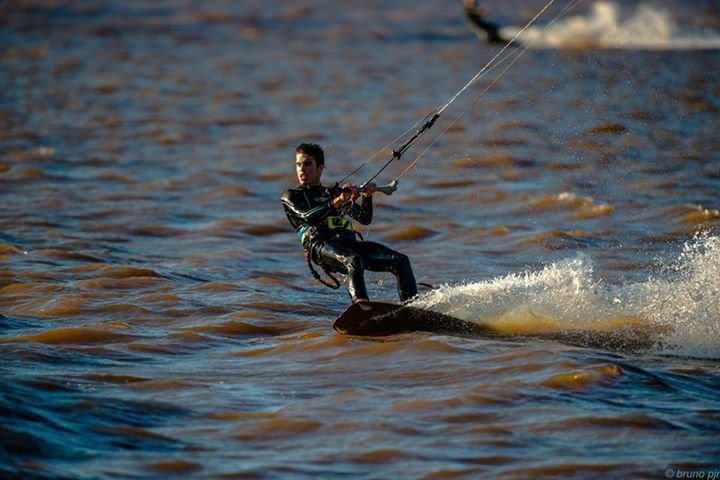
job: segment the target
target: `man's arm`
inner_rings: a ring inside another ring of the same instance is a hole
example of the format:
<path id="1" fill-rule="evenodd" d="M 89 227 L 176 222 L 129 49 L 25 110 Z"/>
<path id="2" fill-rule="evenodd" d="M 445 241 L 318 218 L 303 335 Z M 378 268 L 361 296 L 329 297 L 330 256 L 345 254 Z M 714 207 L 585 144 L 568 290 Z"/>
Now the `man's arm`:
<path id="1" fill-rule="evenodd" d="M 353 218 L 363 225 L 368 225 L 372 222 L 373 212 L 373 205 L 372 196 L 363 196 L 362 200 L 360 205 L 356 204 L 353 205 L 353 209 L 351 213 L 352 218 Z"/>
<path id="2" fill-rule="evenodd" d="M 328 200 L 308 209 L 306 205 L 303 205 L 294 198 L 291 190 L 286 190 L 281 197 L 281 201 L 289 217 L 295 228 L 299 228 L 300 224 L 305 224 L 313 226 L 318 224 L 330 214 L 333 209 L 332 200 Z"/>
<path id="3" fill-rule="evenodd" d="M 376 190 L 376 185 L 373 183 L 369 183 L 363 187 L 363 188 L 361 205 L 353 204 L 353 209 L 351 212 L 351 217 L 358 221 L 361 225 L 367 225 L 372 222 L 373 212 L 373 205 L 372 196 Z"/>

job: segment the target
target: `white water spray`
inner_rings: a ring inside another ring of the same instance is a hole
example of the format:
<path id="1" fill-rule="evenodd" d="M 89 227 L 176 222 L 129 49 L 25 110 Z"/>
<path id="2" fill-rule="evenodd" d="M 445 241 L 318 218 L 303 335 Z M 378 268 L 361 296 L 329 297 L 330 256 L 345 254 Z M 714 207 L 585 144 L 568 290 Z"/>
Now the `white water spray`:
<path id="1" fill-rule="evenodd" d="M 597 1 L 586 15 L 571 16 L 546 28 L 534 27 L 526 29 L 519 37 L 521 43 L 530 44 L 537 48 L 580 48 L 685 50 L 694 49 L 720 49 L 720 31 L 688 31 L 679 27 L 671 12 L 653 5 L 642 4 L 631 12 L 612 2 Z M 505 37 L 516 36 L 518 27 L 507 27 L 501 30 Z"/>
<path id="2" fill-rule="evenodd" d="M 617 330 L 626 329 L 644 332 L 651 337 L 653 346 L 648 348 L 650 352 L 711 359 L 720 359 L 720 309 L 718 280 L 720 276 L 720 237 L 705 235 L 688 242 L 679 258 L 673 261 L 658 261 L 659 277 L 622 285 L 608 285 L 595 278 L 592 260 L 584 255 L 551 264 L 538 271 L 513 274 L 491 280 L 454 286 L 446 285 L 421 297 L 412 305 L 433 310 L 466 320 L 485 323 L 502 333 L 545 336 L 549 333 L 577 331 L 611 333 Z"/>

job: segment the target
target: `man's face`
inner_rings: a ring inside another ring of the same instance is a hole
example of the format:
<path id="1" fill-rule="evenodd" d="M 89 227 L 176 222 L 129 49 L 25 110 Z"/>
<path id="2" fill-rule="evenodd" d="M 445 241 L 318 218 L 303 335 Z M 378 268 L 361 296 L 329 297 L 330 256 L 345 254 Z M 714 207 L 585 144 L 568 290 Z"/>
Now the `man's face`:
<path id="1" fill-rule="evenodd" d="M 300 184 L 305 185 L 319 185 L 321 176 L 324 166 L 318 166 L 315 160 L 312 156 L 302 153 L 297 153 L 295 162 L 297 178 Z"/>

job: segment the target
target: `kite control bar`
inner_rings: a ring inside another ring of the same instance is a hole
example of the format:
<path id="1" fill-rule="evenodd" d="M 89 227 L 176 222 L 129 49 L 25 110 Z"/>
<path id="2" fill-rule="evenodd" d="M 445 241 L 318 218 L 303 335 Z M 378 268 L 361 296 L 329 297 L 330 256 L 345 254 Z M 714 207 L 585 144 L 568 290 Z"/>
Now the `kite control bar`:
<path id="1" fill-rule="evenodd" d="M 383 186 L 377 186 L 375 190 L 389 196 L 397 190 L 398 180 L 393 180 L 390 184 Z M 365 190 L 365 186 L 363 185 L 358 188 L 359 193 L 363 193 Z M 349 192 L 349 189 L 343 189 L 343 191 Z"/>
<path id="2" fill-rule="evenodd" d="M 398 180 L 393 180 L 390 184 L 383 186 L 377 186 L 375 190 L 389 196 L 397 190 Z M 360 187 L 361 194 L 364 190 L 364 185 Z"/>

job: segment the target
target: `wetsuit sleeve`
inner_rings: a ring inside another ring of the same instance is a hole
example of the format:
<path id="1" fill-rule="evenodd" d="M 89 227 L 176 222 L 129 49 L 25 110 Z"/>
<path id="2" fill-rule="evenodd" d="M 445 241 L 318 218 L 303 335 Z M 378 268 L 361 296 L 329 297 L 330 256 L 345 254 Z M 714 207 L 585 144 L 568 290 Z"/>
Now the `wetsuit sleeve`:
<path id="1" fill-rule="evenodd" d="M 328 216 L 334 209 L 330 203 L 330 199 L 317 205 L 311 206 L 308 210 L 307 206 L 303 205 L 295 199 L 291 190 L 286 190 L 281 197 L 281 201 L 288 216 L 296 229 L 301 224 L 305 224 L 315 226 Z"/>
<path id="2" fill-rule="evenodd" d="M 356 220 L 363 225 L 367 225 L 371 223 L 373 215 L 373 205 L 372 196 L 368 197 L 363 197 L 360 205 L 354 203 L 350 216 Z"/>

